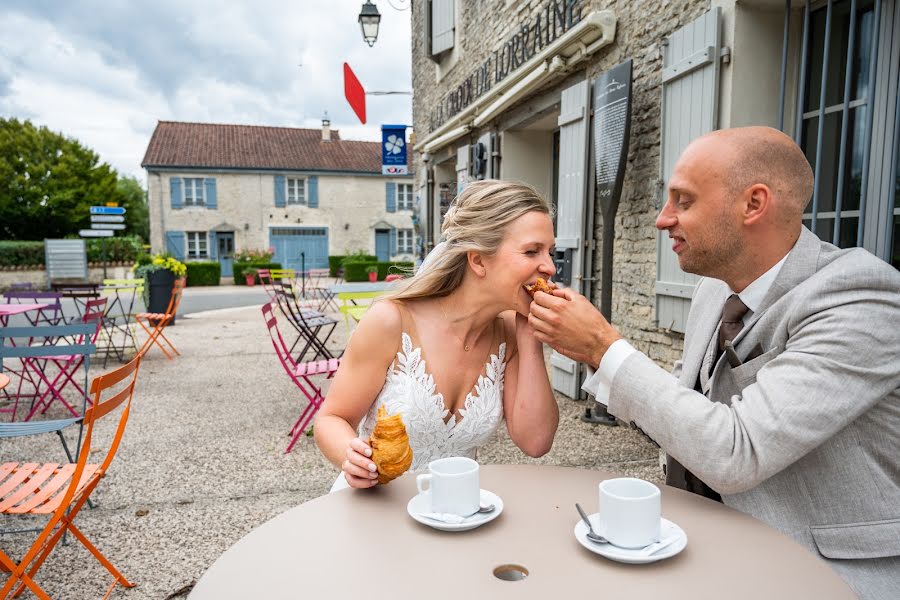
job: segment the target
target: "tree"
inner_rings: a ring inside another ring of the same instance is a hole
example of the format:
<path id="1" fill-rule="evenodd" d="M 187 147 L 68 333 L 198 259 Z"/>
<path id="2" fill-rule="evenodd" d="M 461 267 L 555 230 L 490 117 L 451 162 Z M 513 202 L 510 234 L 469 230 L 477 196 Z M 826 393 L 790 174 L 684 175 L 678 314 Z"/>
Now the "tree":
<path id="1" fill-rule="evenodd" d="M 10 240 L 39 240 L 77 234 L 78 230 L 90 226 L 89 209 L 91 205 L 112 202 L 124 204 L 126 195 L 119 187 L 117 174 L 107 163 L 101 163 L 97 154 L 74 139 L 52 131 L 45 127 L 37 127 L 28 121 L 0 118 L 0 238 Z"/>
<path id="2" fill-rule="evenodd" d="M 121 206 L 126 209 L 126 224 L 128 233 L 139 236 L 145 243 L 149 243 L 149 215 L 146 192 L 137 178 L 130 176 L 119 177 L 117 188 L 121 196 Z"/>

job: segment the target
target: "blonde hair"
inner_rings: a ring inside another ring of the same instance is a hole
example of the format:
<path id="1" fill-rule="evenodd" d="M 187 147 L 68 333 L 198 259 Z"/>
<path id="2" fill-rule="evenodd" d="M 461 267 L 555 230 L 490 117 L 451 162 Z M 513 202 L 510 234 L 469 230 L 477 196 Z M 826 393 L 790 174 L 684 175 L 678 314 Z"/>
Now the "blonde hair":
<path id="1" fill-rule="evenodd" d="M 531 185 L 497 180 L 481 180 L 468 185 L 452 203 L 444 218 L 442 227 L 443 247 L 439 252 L 433 252 L 415 275 L 402 283 L 400 289 L 384 296 L 385 300 L 403 300 L 419 298 L 446 296 L 461 285 L 467 268 L 467 253 L 473 251 L 490 256 L 495 254 L 503 241 L 509 225 L 523 215 L 535 211 L 550 215 L 552 210 L 546 200 Z"/>

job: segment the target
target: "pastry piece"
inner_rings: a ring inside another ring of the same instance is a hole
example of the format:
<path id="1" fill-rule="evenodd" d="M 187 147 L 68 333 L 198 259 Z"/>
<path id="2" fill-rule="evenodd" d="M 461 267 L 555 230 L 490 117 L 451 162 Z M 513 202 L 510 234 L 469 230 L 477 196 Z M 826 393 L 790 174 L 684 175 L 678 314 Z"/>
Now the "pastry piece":
<path id="1" fill-rule="evenodd" d="M 409 444 L 409 439 L 400 413 L 389 416 L 384 406 L 378 408 L 376 424 L 369 441 L 372 451 L 372 459 L 377 468 L 379 484 L 385 484 L 398 477 L 408 470 L 412 464 L 413 454 Z"/>
<path id="2" fill-rule="evenodd" d="M 533 284 L 528 284 L 524 285 L 527 292 L 533 297 L 535 296 L 536 292 L 541 291 L 550 294 L 552 293 L 553 288 L 550 287 L 549 283 L 542 278 L 537 278 Z"/>

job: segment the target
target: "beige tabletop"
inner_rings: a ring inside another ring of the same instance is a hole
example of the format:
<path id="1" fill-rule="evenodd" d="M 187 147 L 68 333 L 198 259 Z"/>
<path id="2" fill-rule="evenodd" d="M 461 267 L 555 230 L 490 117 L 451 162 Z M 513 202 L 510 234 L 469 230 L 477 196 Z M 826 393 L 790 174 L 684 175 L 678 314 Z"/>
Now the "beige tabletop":
<path id="1" fill-rule="evenodd" d="M 561 600 L 565 598 L 666 599 L 847 599 L 855 597 L 847 585 L 821 560 L 782 534 L 752 518 L 707 499 L 668 487 L 662 489 L 662 515 L 682 527 L 688 535 L 687 547 L 677 556 L 650 564 L 631 565 L 614 562 L 584 549 L 572 534 L 578 517 L 573 504 L 577 501 L 589 512 L 597 511 L 599 481 L 616 475 L 607 472 L 527 465 L 485 465 L 481 472 L 481 487 L 500 495 L 505 506 L 498 518 L 472 531 L 442 532 L 414 521 L 406 512 L 407 503 L 415 494 L 415 479 L 408 474 L 386 486 L 368 490 L 346 490 L 303 503 L 255 529 L 224 553 L 207 571 L 194 588 L 189 600 L 312 598 L 477 600 L 499 598 Z M 507 563 L 527 567 L 530 576 L 520 581 L 504 581 L 493 576 L 494 569 Z"/>

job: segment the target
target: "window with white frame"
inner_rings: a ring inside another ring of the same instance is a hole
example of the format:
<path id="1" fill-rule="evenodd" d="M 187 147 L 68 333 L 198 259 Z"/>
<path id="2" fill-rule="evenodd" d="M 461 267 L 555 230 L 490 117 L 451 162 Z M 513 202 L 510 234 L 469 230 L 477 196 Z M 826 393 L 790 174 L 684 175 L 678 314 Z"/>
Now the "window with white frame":
<path id="1" fill-rule="evenodd" d="M 204 178 L 184 178 L 184 206 L 205 206 Z"/>
<path id="2" fill-rule="evenodd" d="M 413 254 L 413 229 L 397 229 L 397 254 Z"/>
<path id="3" fill-rule="evenodd" d="M 411 184 L 401 183 L 397 185 L 397 210 L 412 210 L 414 201 L 413 194 L 413 185 Z"/>
<path id="4" fill-rule="evenodd" d="M 287 191 L 286 196 L 288 205 L 306 205 L 307 203 L 305 191 L 305 179 L 293 178 L 288 178 L 286 181 Z"/>
<path id="5" fill-rule="evenodd" d="M 187 248 L 187 259 L 200 259 L 209 258 L 208 247 L 208 233 L 204 231 L 202 232 L 186 232 Z"/>

